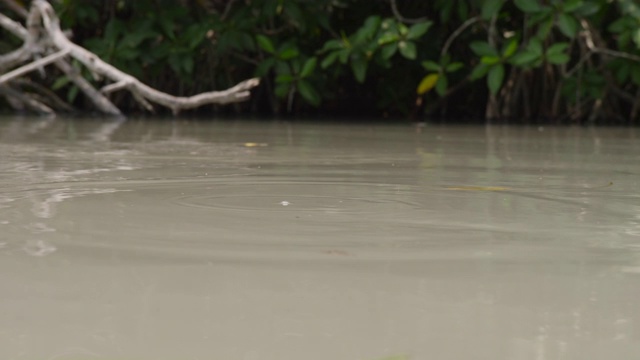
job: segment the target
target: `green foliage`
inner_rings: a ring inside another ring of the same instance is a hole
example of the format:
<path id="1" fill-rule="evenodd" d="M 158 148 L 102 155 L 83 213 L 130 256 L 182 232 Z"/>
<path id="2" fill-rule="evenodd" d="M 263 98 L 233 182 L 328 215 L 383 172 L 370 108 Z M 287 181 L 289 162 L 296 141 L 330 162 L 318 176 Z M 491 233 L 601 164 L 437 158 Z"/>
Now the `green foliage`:
<path id="1" fill-rule="evenodd" d="M 391 68 L 391 60 L 394 55 L 399 54 L 406 59 L 415 60 L 417 56 L 417 50 L 416 41 L 422 37 L 433 24 L 428 21 L 418 23 L 408 27 L 402 23 L 392 18 L 382 19 L 378 15 L 368 17 L 360 28 L 350 36 L 342 35 L 342 39 L 331 39 L 326 42 L 320 52 L 324 57 L 320 67 L 326 69 L 338 61 L 341 65 L 349 64 L 356 80 L 361 83 L 365 81 L 368 67 L 372 62 L 386 68 Z"/>
<path id="2" fill-rule="evenodd" d="M 473 2 L 458 0 L 435 0 L 427 2 L 398 2 L 395 12 L 387 2 L 361 2 L 326 0 L 253 0 L 249 2 L 160 2 L 150 0 L 112 2 L 65 0 L 57 6 L 65 26 L 73 28 L 74 38 L 112 64 L 168 92 L 187 93 L 224 88 L 252 76 L 263 78 L 261 91 L 254 92 L 253 103 L 260 111 L 291 112 L 338 107 L 363 111 L 375 111 L 374 103 L 381 112 L 437 116 L 444 113 L 448 103 L 464 102 L 466 106 L 454 106 L 457 115 L 472 116 L 486 113 L 484 107 L 490 105 L 487 94 L 492 95 L 495 116 L 559 116 L 578 117 L 596 104 L 602 109 L 637 116 L 636 105 L 624 99 L 634 98 L 640 87 L 640 8 L 635 0 L 492 0 Z M 53 84 L 54 91 L 65 91 L 71 100 L 78 92 L 62 77 Z"/>

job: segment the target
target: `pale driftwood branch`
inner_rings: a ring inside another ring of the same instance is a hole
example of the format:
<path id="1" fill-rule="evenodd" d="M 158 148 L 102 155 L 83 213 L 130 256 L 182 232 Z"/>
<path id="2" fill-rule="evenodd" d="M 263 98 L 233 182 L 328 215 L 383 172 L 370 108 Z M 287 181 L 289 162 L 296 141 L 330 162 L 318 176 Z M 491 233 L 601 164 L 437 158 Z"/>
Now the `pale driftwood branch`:
<path id="1" fill-rule="evenodd" d="M 53 44 L 61 50 L 68 50 L 69 54 L 91 70 L 117 83 L 122 82 L 128 83 L 127 89 L 148 101 L 156 103 L 172 109 L 174 113 L 184 109 L 195 108 L 207 104 L 223 104 L 243 101 L 249 98 L 250 94 L 249 90 L 259 84 L 259 79 L 255 78 L 246 80 L 227 90 L 207 92 L 188 97 L 179 97 L 167 94 L 150 87 L 132 76 L 121 71 L 102 60 L 94 54 L 70 41 L 63 33 L 59 25 L 59 21 L 50 4 L 44 0 L 34 0 L 32 11 L 38 11 L 43 21 L 45 29 Z"/>
<path id="2" fill-rule="evenodd" d="M 1 13 L 0 14 L 0 26 L 9 31 L 17 37 L 24 40 L 28 37 L 28 32 L 20 23 L 13 20 Z"/>
<path id="3" fill-rule="evenodd" d="M 12 98 L 20 103 L 36 112 L 48 115 L 55 115 L 55 111 L 46 105 L 41 102 L 36 100 L 22 92 L 15 90 L 8 86 L 4 85 L 0 85 L 0 93 L 1 93 L 10 98 Z"/>
<path id="4" fill-rule="evenodd" d="M 41 95 L 39 96 L 33 96 L 36 100 L 41 97 L 46 99 L 45 105 L 48 101 L 57 108 L 70 112 L 74 111 L 74 108 L 60 98 L 52 90 L 37 82 L 32 81 L 29 79 L 22 78 L 18 78 L 11 81 L 11 87 L 19 87 L 22 89 L 27 88 L 32 89 L 36 93 Z"/>
<path id="5" fill-rule="evenodd" d="M 124 80 L 114 83 L 113 83 L 104 87 L 100 90 L 101 92 L 106 94 L 120 90 L 124 88 L 128 88 L 130 84 L 131 83 L 125 80 Z"/>
<path id="6" fill-rule="evenodd" d="M 24 41 L 24 45 L 11 53 L 0 55 L 0 71 L 17 66 L 32 59 L 32 62 L 0 76 L 0 84 L 4 83 L 35 69 L 41 69 L 53 61 L 94 104 L 101 112 L 113 115 L 121 115 L 120 110 L 111 103 L 104 94 L 123 89 L 130 91 L 136 100 L 149 111 L 153 111 L 152 102 L 169 108 L 176 114 L 181 110 L 193 108 L 208 104 L 224 104 L 242 101 L 249 98 L 251 89 L 259 84 L 259 79 L 255 78 L 246 80 L 226 90 L 207 92 L 188 97 L 173 96 L 152 88 L 130 75 L 101 60 L 98 56 L 72 42 L 60 27 L 58 18 L 50 4 L 44 0 L 33 0 L 29 13 L 20 14 L 27 17 L 26 27 L 0 13 L 0 26 Z M 106 86 L 100 92 L 77 72 L 63 57 L 67 55 L 83 64 L 90 72 L 114 82 Z M 38 106 L 37 101 L 27 104 L 28 93 L 18 99 L 16 90 L 4 85 L 2 93 L 40 112 L 49 113 L 50 109 Z M 48 55 L 43 58 L 38 58 L 43 55 Z"/>
<path id="7" fill-rule="evenodd" d="M 2 4 L 3 3 L 10 9 L 15 12 L 24 18 L 28 17 L 28 13 L 24 7 L 16 2 L 15 0 L 2 0 Z"/>
<path id="8" fill-rule="evenodd" d="M 640 62 L 640 56 L 624 52 L 612 50 L 607 48 L 601 47 L 596 46 L 592 34 L 593 32 L 589 23 L 585 19 L 581 19 L 581 24 L 584 30 L 583 33 L 585 39 L 585 43 L 589 50 L 594 53 L 598 53 L 606 55 L 613 57 L 623 58 L 634 61 Z"/>
<path id="9" fill-rule="evenodd" d="M 47 56 L 31 63 L 9 72 L 1 76 L 0 77 L 0 84 L 8 81 L 14 78 L 18 77 L 27 73 L 38 69 L 46 65 L 56 61 L 69 54 L 69 50 L 65 49 L 53 54 Z"/>
<path id="10" fill-rule="evenodd" d="M 6 54 L 0 56 L 0 71 L 10 68 L 27 61 L 32 58 L 37 49 L 35 45 L 35 40 L 30 36 L 30 32 L 19 23 L 14 21 L 3 14 L 0 13 L 0 27 L 4 28 L 25 42 L 23 46 L 18 49 Z"/>
<path id="11" fill-rule="evenodd" d="M 55 61 L 55 65 L 81 90 L 94 105 L 98 109 L 103 113 L 116 116 L 121 116 L 122 114 L 120 110 L 108 99 L 97 90 L 67 62 L 62 60 Z"/>

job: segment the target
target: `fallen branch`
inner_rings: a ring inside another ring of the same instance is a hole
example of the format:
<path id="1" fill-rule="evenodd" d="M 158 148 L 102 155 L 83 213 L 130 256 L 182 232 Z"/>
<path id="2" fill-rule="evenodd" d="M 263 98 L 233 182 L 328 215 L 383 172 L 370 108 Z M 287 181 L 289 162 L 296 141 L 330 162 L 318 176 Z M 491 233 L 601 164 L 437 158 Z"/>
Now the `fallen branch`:
<path id="1" fill-rule="evenodd" d="M 30 63 L 0 76 L 0 84 L 4 84 L 4 94 L 16 99 L 15 92 L 8 88 L 10 80 L 54 62 L 66 75 L 94 104 L 101 112 L 112 115 L 121 115 L 120 110 L 111 103 L 104 95 L 117 90 L 128 90 L 145 109 L 153 111 L 152 102 L 170 108 L 175 115 L 182 110 L 195 108 L 208 104 L 225 104 L 243 101 L 249 98 L 251 89 L 259 85 L 259 79 L 254 78 L 243 81 L 226 90 L 207 92 L 187 97 L 174 96 L 155 89 L 143 83 L 136 78 L 118 69 L 101 59 L 97 55 L 70 41 L 60 27 L 59 20 L 50 4 L 44 0 L 34 0 L 28 14 L 26 28 L 0 13 L 0 27 L 4 28 L 24 41 L 24 45 L 11 53 L 0 55 L 0 70 L 13 67 L 30 59 L 35 59 Z M 74 69 L 64 57 L 73 58 L 88 68 L 88 70 L 105 78 L 113 83 L 104 87 L 101 92 L 96 89 Z M 49 112 L 40 106 L 40 112 Z M 38 59 L 40 55 L 46 55 L 43 59 Z M 24 103 L 24 96 L 19 100 Z"/>
<path id="2" fill-rule="evenodd" d="M 69 50 L 63 50 L 45 57 L 26 65 L 0 76 L 0 84 L 8 81 L 14 78 L 18 77 L 27 73 L 38 69 L 46 65 L 56 61 L 65 56 L 69 53 Z"/>
<path id="3" fill-rule="evenodd" d="M 249 90 L 259 84 L 259 79 L 255 78 L 246 80 L 227 90 L 207 92 L 189 97 L 177 97 L 157 90 L 141 82 L 134 77 L 119 70 L 113 66 L 101 60 L 98 56 L 68 40 L 60 28 L 58 19 L 49 3 L 43 0 L 34 0 L 33 9 L 38 9 L 42 18 L 44 26 L 54 45 L 61 50 L 68 50 L 71 56 L 93 71 L 115 82 L 123 82 L 128 83 L 127 89 L 144 99 L 170 108 L 175 113 L 185 109 L 195 108 L 207 104 L 224 104 L 247 100 L 250 95 Z"/>

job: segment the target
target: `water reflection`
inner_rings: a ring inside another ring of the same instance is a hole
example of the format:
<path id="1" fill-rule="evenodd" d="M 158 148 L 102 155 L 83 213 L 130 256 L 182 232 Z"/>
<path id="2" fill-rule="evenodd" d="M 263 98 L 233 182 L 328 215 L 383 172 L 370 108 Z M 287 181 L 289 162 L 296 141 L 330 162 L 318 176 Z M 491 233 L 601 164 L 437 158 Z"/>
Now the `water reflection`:
<path id="1" fill-rule="evenodd" d="M 24 119 L 0 120 L 0 285 L 4 293 L 0 308 L 0 358 L 269 359 L 434 359 L 632 359 L 640 356 L 639 316 L 636 299 L 640 296 L 640 227 L 637 174 L 639 145 L 634 129 L 427 126 L 418 131 L 410 126 L 313 124 L 265 122 L 142 121 Z"/>

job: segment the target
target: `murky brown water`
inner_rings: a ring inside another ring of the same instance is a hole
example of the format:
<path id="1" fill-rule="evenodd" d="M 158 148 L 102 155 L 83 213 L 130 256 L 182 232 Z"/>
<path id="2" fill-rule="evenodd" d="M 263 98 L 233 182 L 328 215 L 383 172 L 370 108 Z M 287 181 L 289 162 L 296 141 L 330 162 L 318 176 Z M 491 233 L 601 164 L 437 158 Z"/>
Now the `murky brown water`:
<path id="1" fill-rule="evenodd" d="M 593 359 L 624 360 L 640 358 L 640 135 L 631 129 L 480 127 L 409 126 L 300 124 L 243 122 L 145 121 L 112 122 L 1 118 L 0 124 L 0 359 L 221 359 L 254 360 L 499 359 Z"/>

